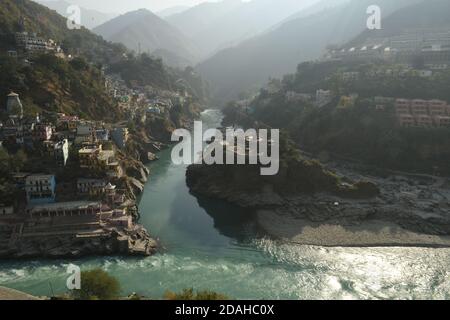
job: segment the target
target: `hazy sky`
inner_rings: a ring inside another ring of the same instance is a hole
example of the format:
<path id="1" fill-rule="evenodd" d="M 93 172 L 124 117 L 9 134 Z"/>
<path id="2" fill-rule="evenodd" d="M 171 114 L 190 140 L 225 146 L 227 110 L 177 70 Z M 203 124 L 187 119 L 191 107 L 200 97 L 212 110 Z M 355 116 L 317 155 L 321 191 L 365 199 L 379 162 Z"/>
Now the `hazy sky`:
<path id="1" fill-rule="evenodd" d="M 200 3 L 205 2 L 216 2 L 219 0 L 66 0 L 67 2 L 79 5 L 86 8 L 93 9 L 103 12 L 107 12 L 124 13 L 129 11 L 138 9 L 142 8 L 146 8 L 154 12 L 162 10 L 170 7 L 179 6 L 193 6 Z"/>

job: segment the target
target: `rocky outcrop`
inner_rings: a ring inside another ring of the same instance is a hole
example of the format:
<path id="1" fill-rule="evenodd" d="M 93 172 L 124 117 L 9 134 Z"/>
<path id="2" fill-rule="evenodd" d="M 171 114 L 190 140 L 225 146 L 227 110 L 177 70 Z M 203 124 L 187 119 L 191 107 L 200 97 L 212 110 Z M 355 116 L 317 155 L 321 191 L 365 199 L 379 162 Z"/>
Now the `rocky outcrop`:
<path id="1" fill-rule="evenodd" d="M 276 176 L 260 176 L 259 166 L 241 165 L 192 165 L 187 169 L 186 180 L 191 192 L 195 195 L 224 200 L 240 207 L 246 208 L 248 212 L 269 211 L 282 217 L 287 215 L 292 219 L 320 225 L 325 224 L 344 226 L 358 226 L 373 222 L 391 224 L 412 232 L 440 236 L 450 236 L 450 192 L 441 179 L 431 178 L 429 183 L 411 179 L 402 180 L 398 178 L 389 180 L 384 177 L 376 177 L 334 167 L 337 174 L 325 169 L 320 163 L 299 157 L 294 150 L 287 154 L 285 149 L 281 154 L 280 171 Z"/>
<path id="2" fill-rule="evenodd" d="M 140 193 L 142 192 L 150 174 L 150 170 L 140 161 L 130 157 L 123 156 L 121 162 L 121 166 L 124 172 L 124 174 L 118 182 L 120 189 L 126 190 L 126 196 L 132 200 L 136 200 Z"/>
<path id="3" fill-rule="evenodd" d="M 367 199 L 376 197 L 379 193 L 379 189 L 374 183 L 367 181 L 353 182 L 349 179 L 345 179 L 324 168 L 318 161 L 306 159 L 302 157 L 289 139 L 284 138 L 280 142 L 279 172 L 275 175 L 267 176 L 261 175 L 261 165 L 195 165 L 189 166 L 186 176 L 188 185 L 193 193 L 225 199 L 241 199 L 248 196 L 260 199 L 265 204 L 279 198 L 275 196 L 288 196 L 302 194 L 313 195 L 319 193 L 326 193 L 343 198 Z"/>
<path id="4" fill-rule="evenodd" d="M 145 229 L 135 223 L 131 229 L 127 229 L 105 228 L 99 235 L 91 234 L 88 236 L 81 233 L 77 234 L 59 235 L 50 235 L 29 236 L 16 239 L 12 245 L 7 249 L 0 251 L 0 258 L 77 258 L 85 256 L 98 255 L 127 255 L 148 256 L 156 253 L 158 246 L 157 242 L 151 238 Z"/>

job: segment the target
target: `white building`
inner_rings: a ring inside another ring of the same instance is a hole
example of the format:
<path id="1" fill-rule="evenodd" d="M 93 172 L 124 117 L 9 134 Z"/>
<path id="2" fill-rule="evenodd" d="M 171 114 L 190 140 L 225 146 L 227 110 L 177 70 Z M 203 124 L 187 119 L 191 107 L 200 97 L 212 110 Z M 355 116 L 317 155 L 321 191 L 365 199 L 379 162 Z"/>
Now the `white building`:
<path id="1" fill-rule="evenodd" d="M 331 90 L 324 90 L 320 89 L 316 91 L 316 104 L 318 107 L 322 107 L 331 102 L 331 101 L 333 97 Z"/>
<path id="2" fill-rule="evenodd" d="M 61 166 L 66 166 L 68 158 L 69 158 L 69 143 L 67 139 L 63 139 L 63 140 L 55 144 L 54 149 L 54 153 L 55 159 L 58 165 Z"/>

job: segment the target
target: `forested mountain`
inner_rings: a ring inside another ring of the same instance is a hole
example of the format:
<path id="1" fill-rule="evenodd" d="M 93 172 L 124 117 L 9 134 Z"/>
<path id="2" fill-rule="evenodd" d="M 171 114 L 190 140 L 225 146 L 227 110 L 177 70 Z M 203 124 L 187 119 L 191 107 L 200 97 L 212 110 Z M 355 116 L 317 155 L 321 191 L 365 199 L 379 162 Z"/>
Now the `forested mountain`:
<path id="1" fill-rule="evenodd" d="M 113 19 L 95 28 L 93 31 L 109 41 L 123 44 L 128 48 L 136 52 L 146 52 L 151 54 L 156 51 L 164 58 L 166 52 L 170 58 L 166 60 L 173 63 L 171 65 L 184 67 L 193 62 L 198 58 L 198 52 L 196 48 L 186 36 L 177 29 L 148 10 L 143 9 L 130 12 Z"/>
<path id="2" fill-rule="evenodd" d="M 163 18 L 166 18 L 171 16 L 177 14 L 181 13 L 189 9 L 191 7 L 185 6 L 176 6 L 172 7 L 156 12 L 157 15 Z"/>
<path id="3" fill-rule="evenodd" d="M 251 111 L 247 114 L 242 113 L 241 108 L 231 102 L 225 109 L 225 114 L 232 115 L 233 120 L 249 117 L 275 128 L 285 129 L 304 150 L 308 151 L 325 161 L 338 158 L 342 156 L 380 167 L 431 173 L 441 172 L 450 173 L 449 159 L 450 153 L 446 146 L 450 143 L 449 127 L 404 127 L 400 125 L 394 102 L 396 98 L 450 101 L 450 71 L 446 70 L 435 71 L 429 76 L 422 76 L 419 71 L 388 60 L 344 60 L 309 61 L 299 64 L 293 73 L 284 75 L 281 81 L 275 79 L 271 81 L 277 88 L 274 92 L 264 89 L 249 103 Z M 400 9 L 382 21 L 382 30 L 364 31 L 349 42 L 344 47 L 360 46 L 370 37 L 387 37 L 407 31 L 412 32 L 418 29 L 437 30 L 450 27 L 450 2 L 446 0 L 432 0 L 420 2 Z M 318 89 L 330 90 L 335 98 L 321 108 L 314 104 L 315 94 Z M 302 93 L 312 95 L 311 99 L 289 99 L 291 93 Z M 391 103 L 381 102 L 383 106 L 380 110 L 376 97 L 390 97 Z M 357 79 L 343 79 L 345 71 L 359 74 Z M 350 95 L 352 102 L 345 103 Z"/>
<path id="4" fill-rule="evenodd" d="M 25 112 L 34 113 L 43 110 L 61 112 L 80 115 L 89 118 L 100 119 L 117 118 L 121 116 L 116 102 L 109 97 L 105 88 L 105 80 L 101 69 L 105 66 L 122 75 L 126 80 L 139 80 L 141 85 L 150 85 L 163 90 L 177 90 L 177 80 L 184 79 L 185 73 L 166 67 L 161 60 L 152 58 L 148 56 L 136 57 L 121 45 L 109 43 L 85 28 L 78 30 L 69 30 L 66 25 L 66 19 L 54 11 L 29 0 L 2 0 L 0 12 L 0 105 L 5 106 L 7 94 L 12 90 L 20 94 L 25 106 Z M 44 39 L 52 39 L 61 45 L 66 55 L 65 59 L 56 57 L 52 54 L 34 54 L 27 59 L 7 57 L 6 51 L 16 49 L 15 33 L 25 31 L 36 34 Z M 199 79 L 189 74 L 190 78 L 186 80 L 188 91 L 203 93 L 202 87 L 198 88 Z M 131 65 L 135 71 L 131 79 L 128 70 Z M 189 88 L 189 80 L 193 80 L 193 88 Z M 66 58 L 72 54 L 72 59 Z"/>
<path id="5" fill-rule="evenodd" d="M 262 32 L 285 19 L 292 14 L 301 10 L 318 1 L 319 0 L 257 0 L 248 2 L 244 2 L 240 0 L 226 0 L 219 2 L 204 3 L 176 15 L 171 16 L 167 18 L 170 23 L 177 27 L 189 36 L 197 44 L 201 51 L 203 58 L 208 56 L 224 48 L 235 45 L 242 41 Z"/>
<path id="6" fill-rule="evenodd" d="M 278 77 L 293 70 L 301 62 L 320 58 L 328 45 L 345 43 L 356 37 L 365 29 L 368 16 L 366 12 L 368 7 L 373 4 L 371 0 L 354 0 L 349 3 L 329 8 L 309 16 L 290 19 L 273 30 L 243 42 L 237 46 L 222 50 L 212 57 L 199 64 L 197 68 L 204 78 L 210 82 L 213 95 L 217 103 L 222 105 L 228 101 L 236 98 L 240 93 L 254 90 L 267 81 L 269 77 Z M 382 0 L 377 3 L 381 8 L 383 16 L 388 16 L 395 11 L 403 7 L 411 5 L 420 0 L 400 0 L 396 1 Z"/>

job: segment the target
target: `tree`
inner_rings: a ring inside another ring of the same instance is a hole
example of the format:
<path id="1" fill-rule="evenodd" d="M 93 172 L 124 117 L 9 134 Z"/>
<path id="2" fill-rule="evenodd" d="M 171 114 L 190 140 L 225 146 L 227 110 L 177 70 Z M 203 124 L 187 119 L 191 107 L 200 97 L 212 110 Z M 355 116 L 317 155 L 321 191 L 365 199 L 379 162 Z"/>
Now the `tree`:
<path id="1" fill-rule="evenodd" d="M 72 66 L 72 67 L 76 69 L 76 70 L 83 71 L 87 70 L 89 67 L 89 65 L 86 59 L 77 57 L 78 58 L 73 59 L 70 63 Z"/>
<path id="2" fill-rule="evenodd" d="M 28 158 L 26 152 L 22 149 L 20 149 L 11 159 L 11 164 L 10 166 L 13 171 L 21 171 L 27 162 Z"/>
<path id="3" fill-rule="evenodd" d="M 3 176 L 9 173 L 10 169 L 9 165 L 10 163 L 10 157 L 6 150 L 2 147 L 0 147 L 0 172 L 2 176 Z"/>
<path id="4" fill-rule="evenodd" d="M 73 291 L 73 297 L 78 300 L 110 300 L 118 298 L 120 293 L 120 285 L 117 279 L 111 276 L 106 272 L 101 269 L 94 269 L 89 271 L 83 271 L 81 274 L 81 289 Z"/>

